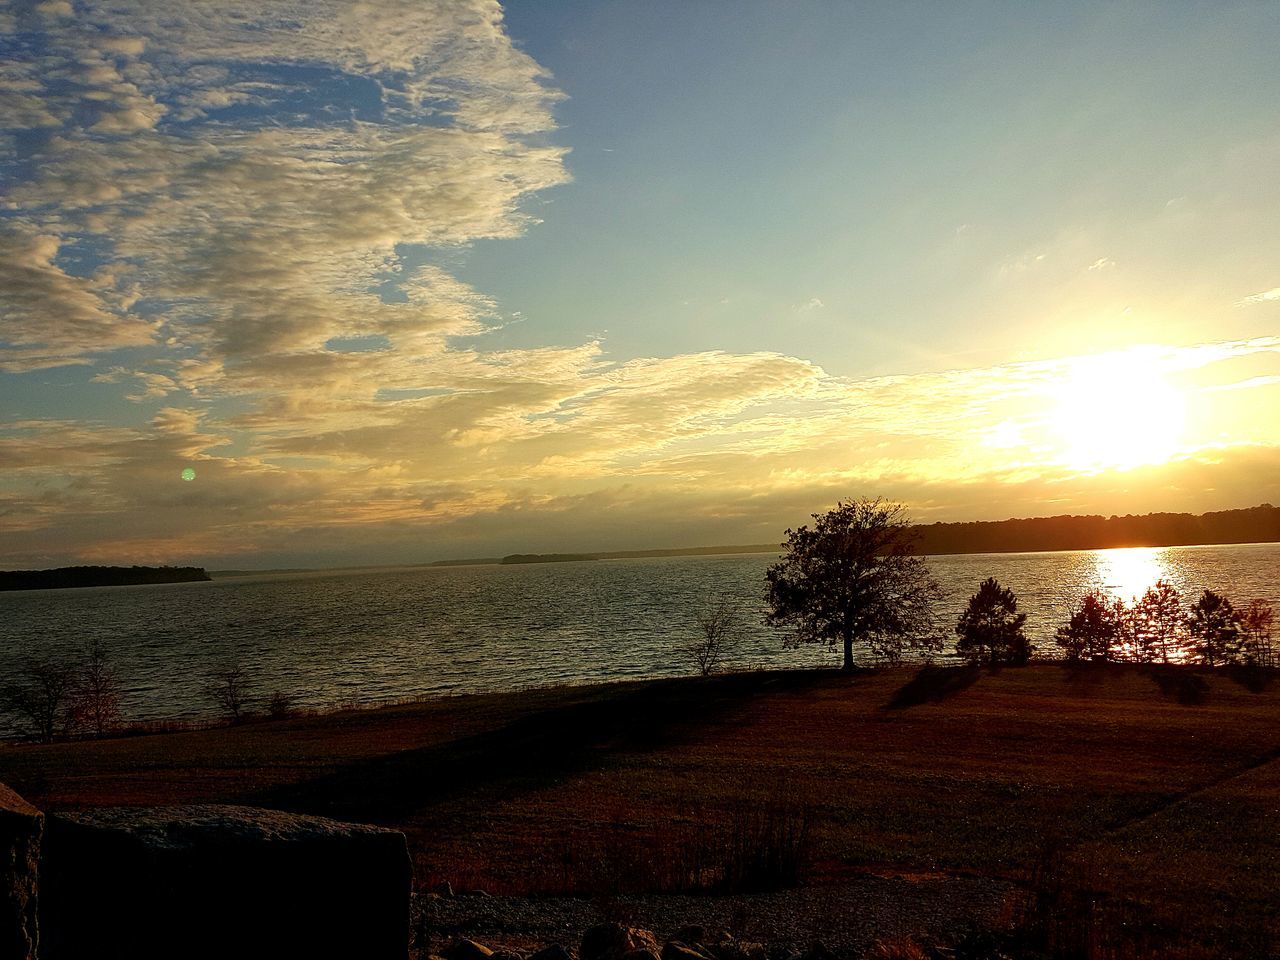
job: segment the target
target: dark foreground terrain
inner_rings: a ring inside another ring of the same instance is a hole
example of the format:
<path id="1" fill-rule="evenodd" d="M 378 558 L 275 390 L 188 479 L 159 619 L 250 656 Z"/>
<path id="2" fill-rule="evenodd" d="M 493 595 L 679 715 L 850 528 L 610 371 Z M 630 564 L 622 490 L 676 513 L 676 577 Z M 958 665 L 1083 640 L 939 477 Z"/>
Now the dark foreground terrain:
<path id="1" fill-rule="evenodd" d="M 584 926 L 606 916 L 667 933 L 686 922 L 721 927 L 744 939 L 823 943 L 852 954 L 888 939 L 958 938 L 969 926 L 1032 928 L 1063 957 L 1266 957 L 1280 934 L 1280 686 L 1260 676 L 1122 667 L 1068 669 L 1047 664 L 993 674 L 964 668 L 902 668 L 849 676 L 826 672 L 775 672 L 475 696 L 198 731 L 100 741 L 0 748 L 0 778 L 45 809 L 199 801 L 248 803 L 391 825 L 408 833 L 422 890 L 422 943 L 432 950 L 459 931 L 494 946 L 525 949 L 555 940 L 572 945 Z M 447 882 L 457 896 L 426 896 Z"/>

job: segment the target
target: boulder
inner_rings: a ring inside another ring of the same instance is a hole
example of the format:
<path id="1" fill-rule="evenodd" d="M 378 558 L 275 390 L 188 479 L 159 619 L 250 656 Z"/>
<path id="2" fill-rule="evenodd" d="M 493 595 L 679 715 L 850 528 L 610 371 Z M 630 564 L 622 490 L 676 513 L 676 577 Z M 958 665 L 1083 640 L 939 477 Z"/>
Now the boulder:
<path id="1" fill-rule="evenodd" d="M 164 958 L 278 958 L 291 956 L 404 960 L 408 955 L 411 866 L 404 834 L 391 830 L 249 807 L 197 805 L 172 807 L 108 808 L 47 818 L 41 877 L 42 960 L 77 958 L 149 960 Z"/>
<path id="2" fill-rule="evenodd" d="M 44 822 L 43 815 L 5 785 L 0 783 L 0 960 L 35 960 L 38 946 L 37 902 L 38 870 Z"/>
<path id="3" fill-rule="evenodd" d="M 584 932 L 579 952 L 579 960 L 621 960 L 626 954 L 639 950 L 647 950 L 652 952 L 655 958 L 659 956 L 660 949 L 654 937 L 650 932 L 636 928 L 626 927 L 616 923 L 606 923 L 589 928 Z"/>

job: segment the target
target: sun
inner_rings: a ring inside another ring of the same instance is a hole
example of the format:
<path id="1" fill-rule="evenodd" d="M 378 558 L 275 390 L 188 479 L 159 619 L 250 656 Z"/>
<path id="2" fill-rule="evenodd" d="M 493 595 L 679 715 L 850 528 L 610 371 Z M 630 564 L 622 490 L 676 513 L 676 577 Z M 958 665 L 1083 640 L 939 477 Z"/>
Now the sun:
<path id="1" fill-rule="evenodd" d="M 1053 389 L 1054 405 L 1050 413 L 1050 427 L 1065 463 L 1081 470 L 1122 469 L 1166 462 L 1179 452 L 1184 438 L 1186 399 L 1182 391 L 1166 379 L 1158 354 L 1138 349 L 1072 360 L 1067 376 Z"/>

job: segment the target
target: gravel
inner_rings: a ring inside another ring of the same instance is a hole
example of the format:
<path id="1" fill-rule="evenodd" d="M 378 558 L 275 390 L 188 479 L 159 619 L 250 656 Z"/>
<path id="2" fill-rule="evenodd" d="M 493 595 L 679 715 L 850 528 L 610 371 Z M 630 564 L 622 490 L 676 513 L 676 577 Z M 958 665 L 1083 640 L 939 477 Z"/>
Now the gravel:
<path id="1" fill-rule="evenodd" d="M 470 893 L 449 897 L 430 895 L 419 900 L 420 944 L 424 956 L 438 951 L 455 936 L 467 936 L 492 948 L 525 953 L 555 942 L 575 950 L 584 930 L 600 922 L 615 921 L 653 931 L 660 940 L 670 939 L 678 928 L 690 924 L 727 931 L 740 941 L 761 943 L 772 948 L 770 954 L 801 952 L 817 941 L 841 956 L 858 956 L 880 941 L 909 937 L 920 939 L 958 934 L 972 924 L 991 923 L 998 918 L 1013 888 L 1009 883 L 983 878 L 930 875 L 922 877 L 885 877 L 870 875 L 835 885 L 749 895 L 659 895 L 583 899 L 565 897 L 519 898 Z"/>

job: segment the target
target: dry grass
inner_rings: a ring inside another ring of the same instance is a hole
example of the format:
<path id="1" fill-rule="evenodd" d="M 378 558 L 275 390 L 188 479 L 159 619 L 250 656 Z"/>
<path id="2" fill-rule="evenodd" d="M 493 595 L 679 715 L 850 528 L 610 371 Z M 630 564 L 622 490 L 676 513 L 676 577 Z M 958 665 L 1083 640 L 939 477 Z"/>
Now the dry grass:
<path id="1" fill-rule="evenodd" d="M 0 777 L 46 807 L 215 799 L 259 803 L 397 825 L 409 832 L 422 882 L 449 879 L 455 887 L 514 893 L 595 889 L 608 880 L 620 888 L 680 889 L 753 884 L 729 879 L 763 849 L 795 851 L 764 870 L 774 882 L 826 883 L 857 872 L 969 872 L 1025 880 L 1054 850 L 1061 886 L 1111 906 L 1086 921 L 1063 892 L 1062 912 L 1096 931 L 1117 923 L 1175 932 L 1189 942 L 1261 944 L 1277 933 L 1280 895 L 1280 693 L 1275 685 L 1241 684 L 1225 673 L 1192 675 L 1195 697 L 1182 695 L 1188 684 L 1136 668 L 1035 666 L 987 675 L 901 669 L 850 676 L 820 672 L 755 674 L 471 697 L 255 725 L 104 742 L 15 747 L 0 752 Z M 784 796 L 788 812 L 770 827 L 763 813 Z"/>

